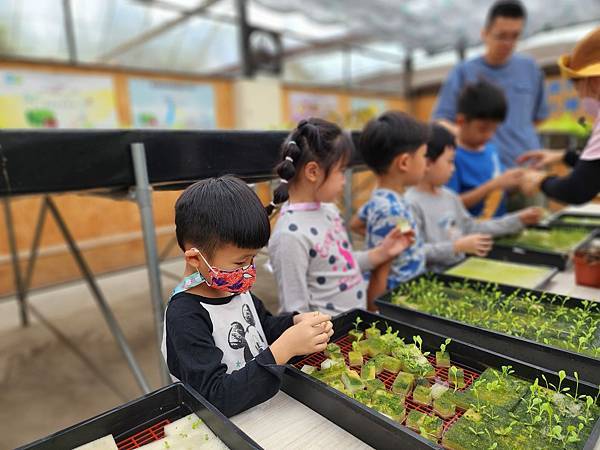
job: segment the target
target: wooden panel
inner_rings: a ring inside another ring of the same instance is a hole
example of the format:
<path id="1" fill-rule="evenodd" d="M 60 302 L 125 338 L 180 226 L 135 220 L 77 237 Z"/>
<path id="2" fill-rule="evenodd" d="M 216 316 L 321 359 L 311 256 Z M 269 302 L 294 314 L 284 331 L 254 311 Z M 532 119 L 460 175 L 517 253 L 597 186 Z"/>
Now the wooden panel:
<path id="1" fill-rule="evenodd" d="M 138 208 L 135 203 L 128 201 L 116 201 L 108 199 L 74 195 L 55 196 L 54 199 L 72 234 L 87 255 L 90 266 L 99 273 L 141 264 L 144 252 Z M 75 279 L 80 277 L 71 256 L 56 224 L 51 216 L 47 216 L 41 242 L 41 253 L 33 283 L 34 287 Z M 41 197 L 11 199 L 16 235 L 21 265 L 24 267 L 29 257 L 29 251 L 41 202 Z M 180 192 L 155 192 L 153 196 L 154 216 L 157 228 L 159 244 L 166 241 L 164 229 L 173 229 L 174 217 L 174 204 Z M 14 283 L 8 251 L 8 244 L 4 222 L 4 216 L 0 215 L 2 222 L 0 229 L 0 296 L 12 292 Z M 172 231 L 165 233 L 172 237 Z M 177 255 L 176 251 L 171 255 Z"/>
<path id="2" fill-rule="evenodd" d="M 396 110 L 408 112 L 409 106 L 406 100 L 402 98 L 397 98 L 399 99 L 392 99 L 388 100 L 387 104 L 387 108 L 390 110 Z"/>
<path id="3" fill-rule="evenodd" d="M 339 94 L 338 96 L 337 94 L 338 102 L 338 111 L 341 116 L 344 117 L 350 113 L 351 109 L 351 97 L 345 94 Z"/>
<path id="4" fill-rule="evenodd" d="M 93 245 L 89 247 L 83 243 L 82 252 L 93 272 L 99 274 L 145 264 L 145 253 L 141 233 L 139 232 L 129 239 L 101 245 Z M 35 266 L 32 282 L 33 287 L 41 287 L 76 280 L 82 277 L 72 256 L 64 250 L 55 253 L 51 252 L 45 252 L 40 255 Z M 6 257 L 0 261 L 0 296 L 9 294 L 15 290 L 13 277 L 12 266 Z M 174 235 L 174 230 L 157 234 L 157 241 L 159 249 L 163 249 L 170 241 Z M 179 247 L 174 247 L 169 254 L 169 257 L 175 257 L 180 254 Z M 21 267 L 25 268 L 27 258 L 21 258 Z"/>
<path id="5" fill-rule="evenodd" d="M 128 78 L 122 74 L 115 74 L 113 78 L 117 107 L 117 117 L 122 127 L 131 127 L 133 121 L 130 102 L 129 101 L 129 91 Z"/>
<path id="6" fill-rule="evenodd" d="M 429 121 L 435 104 L 437 99 L 437 95 L 430 95 L 432 94 L 418 97 L 413 100 L 413 109 L 415 117 L 423 121 Z"/>
<path id="7" fill-rule="evenodd" d="M 235 128 L 236 119 L 235 114 L 235 103 L 233 82 L 228 82 L 220 81 L 218 82 L 214 82 L 213 85 L 215 92 L 215 99 L 216 103 L 215 107 L 216 111 L 216 120 L 218 128 L 229 129 Z"/>

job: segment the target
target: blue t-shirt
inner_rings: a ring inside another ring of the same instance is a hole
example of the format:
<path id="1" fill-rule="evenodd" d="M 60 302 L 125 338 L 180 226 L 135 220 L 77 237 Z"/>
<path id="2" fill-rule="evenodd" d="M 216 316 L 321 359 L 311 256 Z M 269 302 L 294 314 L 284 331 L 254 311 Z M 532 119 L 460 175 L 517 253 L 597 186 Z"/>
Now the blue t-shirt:
<path id="1" fill-rule="evenodd" d="M 396 257 L 392 263 L 388 277 L 387 284 L 387 290 L 394 289 L 401 283 L 425 271 L 425 253 L 422 238 L 419 234 L 417 224 L 409 205 L 402 196 L 392 190 L 379 188 L 374 190 L 369 200 L 359 211 L 358 215 L 361 220 L 366 223 L 366 244 L 368 248 L 375 248 L 385 237 L 389 232 L 395 228 L 400 220 L 407 220 L 415 233 L 415 240 L 414 244 Z"/>
<path id="2" fill-rule="evenodd" d="M 533 59 L 523 55 L 514 54 L 507 63 L 501 66 L 491 66 L 486 63 L 483 57 L 478 57 L 459 64 L 451 71 L 440 92 L 437 104 L 432 115 L 434 119 L 443 119 L 454 121 L 456 114 L 458 97 L 465 84 L 484 79 L 503 89 L 508 102 L 508 112 L 506 120 L 499 126 L 492 140 L 498 147 L 501 162 L 506 168 L 514 167 L 516 158 L 525 151 L 540 148 L 540 142 L 533 122 L 545 119 L 549 112 L 544 87 L 544 80 L 543 75 Z"/>
<path id="3" fill-rule="evenodd" d="M 498 155 L 496 147 L 493 143 L 488 142 L 481 151 L 468 150 L 458 146 L 455 155 L 455 170 L 447 185 L 450 189 L 459 194 L 476 188 L 499 175 L 503 172 L 503 167 Z M 506 213 L 506 195 L 502 192 L 502 199 L 498 202 L 498 206 L 492 216 L 499 217 Z M 484 209 L 484 205 L 487 199 L 485 199 L 467 210 L 475 217 L 480 216 Z"/>

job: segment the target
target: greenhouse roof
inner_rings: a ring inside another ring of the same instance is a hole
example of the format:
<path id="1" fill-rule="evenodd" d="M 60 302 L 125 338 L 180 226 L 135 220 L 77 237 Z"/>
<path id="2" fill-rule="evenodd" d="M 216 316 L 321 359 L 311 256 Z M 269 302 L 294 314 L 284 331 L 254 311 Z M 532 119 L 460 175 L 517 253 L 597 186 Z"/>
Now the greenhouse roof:
<path id="1" fill-rule="evenodd" d="M 208 75 L 237 76 L 242 72 L 238 33 L 238 0 L 3 0 L 0 4 L 0 55 L 22 59 L 40 59 Z M 480 33 L 491 0 L 246 0 L 247 21 L 252 25 L 281 33 L 283 49 L 283 79 L 290 82 L 368 87 L 369 82 L 402 73 L 407 55 L 411 54 L 416 71 L 451 65 L 457 61 L 457 46 L 468 46 L 468 54 L 479 51 Z M 600 0 L 525 0 L 529 20 L 520 47 L 525 51 L 546 46 L 570 45 L 600 23 Z"/>

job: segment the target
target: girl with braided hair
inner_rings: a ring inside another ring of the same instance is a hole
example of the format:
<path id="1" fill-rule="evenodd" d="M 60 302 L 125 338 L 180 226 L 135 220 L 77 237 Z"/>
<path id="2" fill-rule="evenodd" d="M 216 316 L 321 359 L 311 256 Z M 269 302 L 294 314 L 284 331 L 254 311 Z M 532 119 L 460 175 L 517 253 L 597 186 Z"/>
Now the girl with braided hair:
<path id="1" fill-rule="evenodd" d="M 270 215 L 281 205 L 278 219 L 269 242 L 270 259 L 277 282 L 281 311 L 298 311 L 303 312 L 314 310 L 333 315 L 353 308 L 366 306 L 366 284 L 362 274 L 394 258 L 412 244 L 413 232 L 403 233 L 399 230 L 392 230 L 378 247 L 362 252 L 353 250 L 340 214 L 334 203 L 343 191 L 345 179 L 344 172 L 353 150 L 352 139 L 336 125 L 322 119 L 311 118 L 300 122 L 283 143 L 281 161 L 275 169 L 281 180 L 267 209 Z"/>

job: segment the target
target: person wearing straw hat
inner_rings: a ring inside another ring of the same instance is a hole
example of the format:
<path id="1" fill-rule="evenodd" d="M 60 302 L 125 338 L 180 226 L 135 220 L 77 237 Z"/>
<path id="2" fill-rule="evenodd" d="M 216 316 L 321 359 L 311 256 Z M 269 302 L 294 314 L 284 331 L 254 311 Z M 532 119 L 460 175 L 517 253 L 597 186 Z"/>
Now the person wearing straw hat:
<path id="1" fill-rule="evenodd" d="M 530 171 L 526 176 L 524 189 L 530 193 L 540 190 L 549 197 L 562 202 L 572 204 L 580 204 L 590 201 L 600 193 L 600 26 L 578 42 L 571 54 L 560 56 L 558 63 L 562 74 L 572 80 L 583 107 L 588 114 L 594 118 L 591 135 L 584 149 L 580 152 L 571 151 L 563 152 L 544 150 L 536 150 L 525 153 L 518 158 L 518 163 L 530 163 L 533 167 L 538 169 L 553 163 L 563 161 L 568 165 L 573 166 L 571 173 L 564 177 L 552 176 L 542 171 Z"/>

